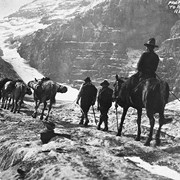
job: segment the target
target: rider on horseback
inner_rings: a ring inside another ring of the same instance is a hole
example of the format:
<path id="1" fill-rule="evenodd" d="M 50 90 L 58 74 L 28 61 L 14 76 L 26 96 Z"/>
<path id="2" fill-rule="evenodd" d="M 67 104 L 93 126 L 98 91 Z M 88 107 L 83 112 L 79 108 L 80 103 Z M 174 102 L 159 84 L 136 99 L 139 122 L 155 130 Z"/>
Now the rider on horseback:
<path id="1" fill-rule="evenodd" d="M 146 46 L 147 50 L 147 52 L 144 52 L 141 56 L 137 65 L 137 69 L 139 74 L 139 78 L 145 79 L 152 78 L 156 78 L 156 73 L 155 73 L 157 69 L 159 63 L 159 59 L 158 55 L 154 52 L 154 48 L 158 47 L 159 46 L 155 45 L 155 40 L 154 38 L 150 38 L 148 42 L 144 44 Z"/>
<path id="2" fill-rule="evenodd" d="M 140 58 L 138 63 L 137 64 L 137 68 L 138 72 L 131 76 L 128 81 L 130 82 L 128 83 L 126 83 L 128 92 L 127 90 L 126 95 L 126 100 L 131 101 L 130 95 L 131 95 L 133 89 L 143 80 L 150 78 L 156 78 L 156 73 L 155 73 L 157 69 L 159 63 L 159 59 L 158 55 L 154 52 L 154 48 L 155 48 L 159 47 L 155 44 L 155 38 L 150 38 L 147 43 L 144 44 L 144 46 L 146 46 L 147 51 L 142 54 Z"/>

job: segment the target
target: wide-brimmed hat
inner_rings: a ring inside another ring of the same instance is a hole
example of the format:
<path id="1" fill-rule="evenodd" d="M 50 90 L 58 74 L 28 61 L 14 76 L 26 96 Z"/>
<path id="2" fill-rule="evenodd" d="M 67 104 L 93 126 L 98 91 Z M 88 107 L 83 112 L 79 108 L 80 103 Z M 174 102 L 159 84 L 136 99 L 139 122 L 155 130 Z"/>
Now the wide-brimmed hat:
<path id="1" fill-rule="evenodd" d="M 87 77 L 83 80 L 86 82 L 91 82 L 91 81 L 90 77 Z"/>
<path id="2" fill-rule="evenodd" d="M 105 80 L 101 83 L 100 84 L 101 86 L 105 85 L 103 86 L 109 86 L 109 82 L 106 80 Z"/>
<path id="3" fill-rule="evenodd" d="M 159 46 L 157 44 L 156 46 L 155 38 L 151 38 L 147 41 L 148 42 L 143 45 L 146 46 L 153 46 L 154 48 Z"/>

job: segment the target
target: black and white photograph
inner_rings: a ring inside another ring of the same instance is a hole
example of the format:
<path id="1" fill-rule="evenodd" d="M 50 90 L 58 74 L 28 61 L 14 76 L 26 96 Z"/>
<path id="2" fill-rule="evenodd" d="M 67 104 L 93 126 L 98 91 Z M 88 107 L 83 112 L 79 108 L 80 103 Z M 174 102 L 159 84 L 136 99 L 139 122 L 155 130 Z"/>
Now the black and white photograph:
<path id="1" fill-rule="evenodd" d="M 180 180 L 180 0 L 0 0 L 0 180 Z"/>

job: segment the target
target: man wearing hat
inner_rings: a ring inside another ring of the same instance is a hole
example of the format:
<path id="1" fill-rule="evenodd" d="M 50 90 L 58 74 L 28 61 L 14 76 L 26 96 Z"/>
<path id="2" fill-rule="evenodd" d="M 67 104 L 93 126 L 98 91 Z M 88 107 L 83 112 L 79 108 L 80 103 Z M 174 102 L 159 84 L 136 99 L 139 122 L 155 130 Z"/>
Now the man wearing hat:
<path id="1" fill-rule="evenodd" d="M 90 106 L 95 104 L 97 93 L 97 89 L 92 83 L 90 77 L 88 77 L 84 79 L 84 82 L 80 89 L 77 99 L 76 103 L 79 104 L 79 99 L 80 101 L 80 106 L 82 113 L 81 119 L 79 124 L 83 124 L 84 123 L 85 127 L 86 126 L 87 126 L 89 122 L 88 117 L 88 112 L 90 108 Z M 84 121 L 84 120 L 85 118 L 85 124 Z"/>
<path id="2" fill-rule="evenodd" d="M 140 58 L 137 64 L 137 68 L 138 72 L 133 75 L 127 80 L 126 85 L 125 83 L 126 88 L 124 88 L 126 96 L 125 97 L 121 97 L 128 103 L 130 103 L 131 99 L 131 95 L 132 91 L 142 80 L 150 78 L 156 78 L 156 73 L 155 73 L 157 69 L 159 62 L 160 61 L 158 55 L 154 52 L 154 48 L 156 48 L 158 47 L 155 42 L 155 38 L 150 38 L 147 43 L 144 44 L 145 47 L 146 45 L 146 52 L 143 53 Z"/>
<path id="3" fill-rule="evenodd" d="M 147 51 L 142 54 L 137 65 L 137 69 L 139 73 L 139 77 L 144 79 L 151 78 L 156 78 L 156 73 L 155 73 L 157 69 L 159 63 L 159 59 L 158 55 L 154 52 L 154 48 L 155 48 L 159 47 L 155 44 L 155 38 L 150 38 L 147 43 L 144 44 L 145 47 L 146 45 Z"/>
<path id="4" fill-rule="evenodd" d="M 111 108 L 112 102 L 112 97 L 113 91 L 112 89 L 107 86 L 109 86 L 109 82 L 106 80 L 105 80 L 100 84 L 102 87 L 99 91 L 97 99 L 98 105 L 98 110 L 100 110 L 100 118 L 99 123 L 97 129 L 100 130 L 100 127 L 103 122 L 104 122 L 104 129 L 102 130 L 107 131 L 108 131 L 108 114 L 107 116 L 110 106 Z"/>

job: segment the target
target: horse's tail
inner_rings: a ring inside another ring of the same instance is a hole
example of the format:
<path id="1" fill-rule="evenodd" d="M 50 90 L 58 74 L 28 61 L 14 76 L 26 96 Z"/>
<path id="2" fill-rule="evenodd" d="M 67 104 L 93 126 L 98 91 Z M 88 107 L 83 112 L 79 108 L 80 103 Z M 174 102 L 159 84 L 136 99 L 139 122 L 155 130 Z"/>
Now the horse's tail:
<path id="1" fill-rule="evenodd" d="M 168 103 L 169 95 L 169 87 L 168 83 L 164 81 L 160 81 L 159 86 L 159 91 L 161 98 L 162 103 L 165 107 L 165 103 L 166 105 Z"/>
<path id="2" fill-rule="evenodd" d="M 161 94 L 161 99 L 163 107 L 165 107 L 165 106 L 168 102 L 170 89 L 168 83 L 164 81 L 161 81 L 160 84 L 160 94 L 161 92 L 160 96 Z M 164 120 L 163 121 L 163 124 L 167 124 L 172 122 L 173 119 L 172 118 L 168 118 L 164 117 L 164 110 L 162 114 L 160 112 L 160 119 Z"/>
<path id="3" fill-rule="evenodd" d="M 55 95 L 51 97 L 53 98 L 51 100 L 53 105 L 54 104 L 56 103 Z"/>
<path id="4" fill-rule="evenodd" d="M 53 87 L 51 92 L 50 90 L 51 95 L 50 93 L 51 99 L 52 104 L 55 104 L 56 103 L 56 99 L 55 98 L 57 90 L 56 85 L 57 84 L 53 84 Z"/>

